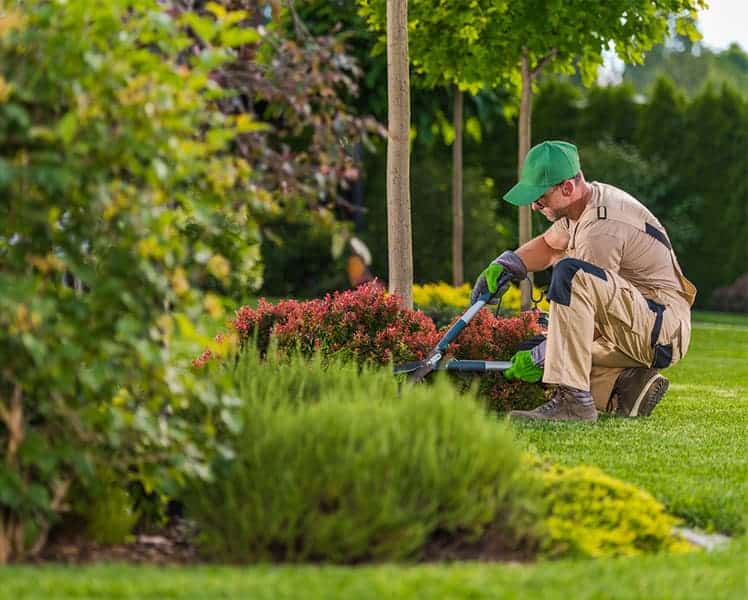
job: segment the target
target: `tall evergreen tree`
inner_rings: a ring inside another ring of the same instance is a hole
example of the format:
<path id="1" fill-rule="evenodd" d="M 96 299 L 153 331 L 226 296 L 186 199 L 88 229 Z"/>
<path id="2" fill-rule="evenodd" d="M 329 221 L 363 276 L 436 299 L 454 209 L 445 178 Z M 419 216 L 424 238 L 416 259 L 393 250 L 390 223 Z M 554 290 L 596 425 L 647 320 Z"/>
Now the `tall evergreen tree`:
<path id="1" fill-rule="evenodd" d="M 685 134 L 683 147 L 682 188 L 703 196 L 703 204 L 695 217 L 702 231 L 702 237 L 698 244 L 690 247 L 685 259 L 688 263 L 689 275 L 700 288 L 701 294 L 699 301 L 703 306 L 714 287 L 735 280 L 748 266 L 748 239 L 745 228 L 745 207 L 748 202 L 746 149 L 748 145 L 747 127 L 748 115 L 748 102 L 733 89 L 725 85 L 718 91 L 710 86 L 693 101 L 686 112 Z"/>
<path id="2" fill-rule="evenodd" d="M 635 141 L 643 156 L 648 157 L 660 156 L 671 168 L 679 164 L 683 138 L 685 134 L 685 117 L 686 103 L 685 96 L 681 90 L 675 87 L 674 83 L 669 78 L 661 77 L 655 83 L 648 102 L 642 106 L 635 136 Z"/>

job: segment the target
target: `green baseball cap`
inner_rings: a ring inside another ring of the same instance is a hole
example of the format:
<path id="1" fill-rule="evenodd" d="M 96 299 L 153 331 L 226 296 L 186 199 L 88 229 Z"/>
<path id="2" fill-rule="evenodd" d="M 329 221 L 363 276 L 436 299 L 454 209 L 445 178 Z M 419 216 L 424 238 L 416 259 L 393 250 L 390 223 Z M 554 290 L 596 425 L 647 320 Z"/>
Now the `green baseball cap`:
<path id="1" fill-rule="evenodd" d="M 531 148 L 524 161 L 519 182 L 506 193 L 503 197 L 507 202 L 519 206 L 527 205 L 539 199 L 550 187 L 575 176 L 580 171 L 580 165 L 577 149 L 573 144 L 562 141 L 545 141 Z"/>

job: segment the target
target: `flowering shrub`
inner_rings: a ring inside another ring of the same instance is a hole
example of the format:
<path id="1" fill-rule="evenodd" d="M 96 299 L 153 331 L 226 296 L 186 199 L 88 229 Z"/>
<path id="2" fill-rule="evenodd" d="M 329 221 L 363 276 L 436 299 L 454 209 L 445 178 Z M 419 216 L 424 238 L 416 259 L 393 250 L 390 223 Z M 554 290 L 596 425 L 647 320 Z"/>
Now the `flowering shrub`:
<path id="1" fill-rule="evenodd" d="M 391 359 L 394 363 L 423 358 L 438 342 L 438 333 L 432 321 L 421 312 L 404 309 L 396 296 L 390 295 L 379 282 L 373 281 L 353 290 L 328 294 L 324 298 L 301 302 L 285 299 L 274 306 L 261 299 L 256 309 L 245 306 L 238 310 L 232 325 L 236 330 L 242 343 L 254 339 L 261 353 L 265 353 L 272 337 L 281 352 L 298 350 L 307 355 L 319 351 L 324 356 L 339 356 L 348 357 L 360 363 L 387 364 Z"/>
<path id="2" fill-rule="evenodd" d="M 274 305 L 261 298 L 256 309 L 246 306 L 239 309 L 230 324 L 233 336 L 218 337 L 216 347 L 207 350 L 192 363 L 198 368 L 213 358 L 220 358 L 228 345 L 255 343 L 261 355 L 265 355 L 272 340 L 283 355 L 299 351 L 306 356 L 319 352 L 324 357 L 340 357 L 362 364 L 388 364 L 423 359 L 447 330 L 437 330 L 432 320 L 421 312 L 403 308 L 397 297 L 387 293 L 381 283 L 374 281 L 351 290 L 329 294 L 323 298 L 306 301 L 284 300 Z M 512 318 L 497 318 L 488 309 L 479 312 L 448 349 L 449 357 L 482 360 L 507 360 L 522 341 L 541 332 L 534 313 L 528 312 Z M 543 391 L 539 386 L 518 382 L 507 382 L 499 373 L 482 375 L 479 389 L 499 411 L 517 408 L 533 408 L 542 402 Z M 473 375 L 462 374 L 453 376 L 462 387 L 468 387 Z"/>
<path id="3" fill-rule="evenodd" d="M 469 307 L 472 285 L 467 283 L 456 287 L 443 282 L 420 285 L 416 283 L 413 287 L 413 296 L 416 307 L 423 309 L 434 307 L 450 307 L 460 309 Z M 520 311 L 521 297 L 520 289 L 516 286 L 510 286 L 502 298 L 501 307 L 502 311 L 515 314 Z M 537 307 L 542 311 L 549 312 L 549 304 L 543 295 L 543 299 Z M 544 292 L 535 286 L 533 290 L 533 297 L 537 298 Z"/>

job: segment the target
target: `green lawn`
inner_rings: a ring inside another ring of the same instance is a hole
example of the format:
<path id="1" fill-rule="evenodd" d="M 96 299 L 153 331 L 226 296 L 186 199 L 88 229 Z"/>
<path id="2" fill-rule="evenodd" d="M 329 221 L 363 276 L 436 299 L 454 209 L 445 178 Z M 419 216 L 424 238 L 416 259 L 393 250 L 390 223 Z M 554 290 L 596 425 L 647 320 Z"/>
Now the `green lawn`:
<path id="1" fill-rule="evenodd" d="M 25 567 L 0 570 L 0 598 L 11 600 L 72 598 L 185 599 L 204 600 L 218 598 L 273 600 L 466 599 L 570 599 L 626 598 L 741 599 L 748 597 L 748 571 L 745 567 L 748 543 L 744 538 L 727 549 L 706 554 L 599 560 L 561 561 L 531 565 L 501 565 L 481 563 L 461 563 L 448 565 L 340 567 L 285 566 L 161 568 L 153 567 L 107 566 L 67 569 L 63 567 Z"/>
<path id="2" fill-rule="evenodd" d="M 748 537 L 743 532 L 723 550 L 684 556 L 651 556 L 640 558 L 544 562 L 528 565 L 469 563 L 441 565 L 342 567 L 284 566 L 163 568 L 112 565 L 78 568 L 25 566 L 0 569 L 0 597 L 14 600 L 60 598 L 176 598 L 339 599 L 400 598 L 404 599 L 561 598 L 748 598 Z M 595 424 L 517 425 L 520 440 L 565 463 L 595 463 L 611 474 L 646 487 L 690 524 L 713 525 L 716 529 L 736 533 L 746 531 L 748 509 L 748 321 L 738 316 L 720 321 L 699 319 L 695 327 L 691 350 L 684 361 L 667 372 L 672 382 L 671 390 L 651 418 L 636 420 L 604 418 Z"/>
<path id="3" fill-rule="evenodd" d="M 745 531 L 748 508 L 748 356 L 748 326 L 696 323 L 690 350 L 685 359 L 665 373 L 671 381 L 671 389 L 650 418 L 642 419 L 601 418 L 596 424 L 517 424 L 520 437 L 537 450 L 565 463 L 591 463 L 620 478 L 640 485 L 655 494 L 673 512 L 685 518 L 689 523 L 733 533 Z"/>

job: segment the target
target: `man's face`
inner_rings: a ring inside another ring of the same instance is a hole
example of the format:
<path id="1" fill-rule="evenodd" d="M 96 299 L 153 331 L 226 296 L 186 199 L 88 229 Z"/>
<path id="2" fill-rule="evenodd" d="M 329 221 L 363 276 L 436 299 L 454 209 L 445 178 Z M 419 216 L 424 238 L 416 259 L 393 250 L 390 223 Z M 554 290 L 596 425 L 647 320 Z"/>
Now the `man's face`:
<path id="1" fill-rule="evenodd" d="M 567 208 L 569 204 L 569 200 L 564 191 L 567 181 L 557 184 L 548 189 L 539 199 L 532 203 L 532 209 L 539 212 L 545 216 L 549 221 L 553 222 L 566 216 Z"/>

